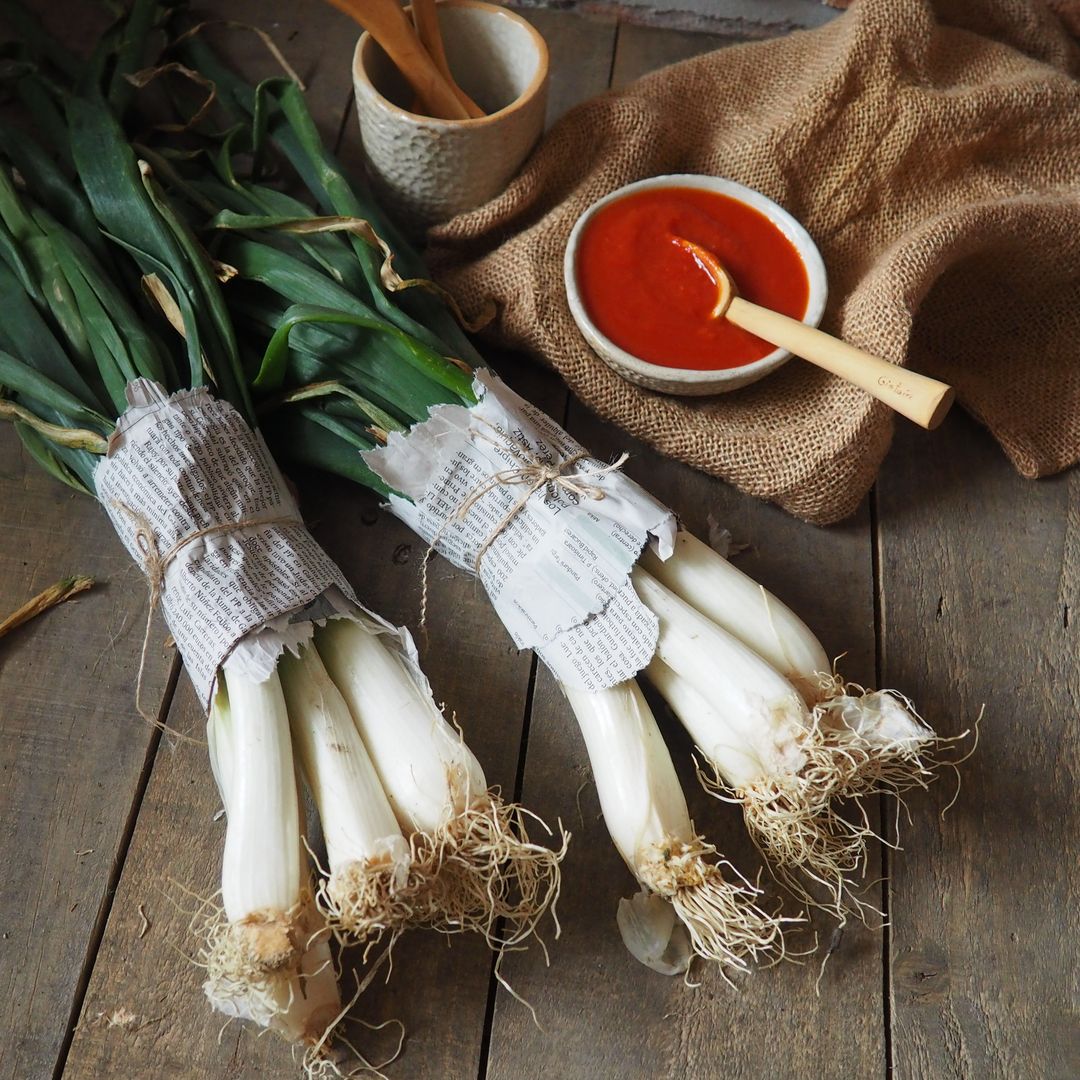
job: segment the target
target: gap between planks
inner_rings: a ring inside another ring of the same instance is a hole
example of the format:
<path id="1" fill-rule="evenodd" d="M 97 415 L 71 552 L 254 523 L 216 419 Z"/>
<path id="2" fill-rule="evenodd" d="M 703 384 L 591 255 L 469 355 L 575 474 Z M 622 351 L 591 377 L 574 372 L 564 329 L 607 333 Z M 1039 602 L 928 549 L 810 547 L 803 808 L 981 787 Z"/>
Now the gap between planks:
<path id="1" fill-rule="evenodd" d="M 487 1072 L 494 1027 L 494 1018 L 499 986 L 497 970 L 501 953 L 493 949 L 490 960 L 489 979 L 477 1069 L 477 1080 L 484 1080 Z M 538 659 L 534 652 L 531 658 L 529 674 L 523 710 L 521 735 L 512 801 L 516 804 L 521 801 L 528 750 L 530 724 L 536 685 Z M 496 937 L 501 938 L 505 921 L 500 918 L 496 927 Z"/>
<path id="2" fill-rule="evenodd" d="M 52 1080 L 58 1080 L 62 1077 L 81 1014 L 96 960 L 104 936 L 139 815 L 164 731 L 163 727 L 155 727 L 151 734 L 123 830 L 111 865 L 106 887 L 88 943 L 85 958 L 81 966 L 66 1029 L 58 1052 Z M 156 717 L 159 723 L 164 723 L 169 716 L 182 667 L 178 651 L 173 657 Z"/>
<path id="3" fill-rule="evenodd" d="M 882 1022 L 884 1059 L 883 1064 L 886 1080 L 893 1076 L 893 1040 L 891 951 L 892 947 L 890 921 L 892 906 L 891 883 L 892 853 L 884 838 L 889 807 L 893 800 L 884 793 L 878 796 L 879 821 L 882 829 L 882 837 L 878 842 L 881 887 L 880 891 L 882 918 L 881 943 L 882 969 Z M 884 633 L 885 601 L 881 571 L 882 561 L 882 538 L 879 527 L 878 492 L 876 482 L 869 493 L 870 542 L 872 578 L 875 686 L 882 687 L 884 674 Z"/>

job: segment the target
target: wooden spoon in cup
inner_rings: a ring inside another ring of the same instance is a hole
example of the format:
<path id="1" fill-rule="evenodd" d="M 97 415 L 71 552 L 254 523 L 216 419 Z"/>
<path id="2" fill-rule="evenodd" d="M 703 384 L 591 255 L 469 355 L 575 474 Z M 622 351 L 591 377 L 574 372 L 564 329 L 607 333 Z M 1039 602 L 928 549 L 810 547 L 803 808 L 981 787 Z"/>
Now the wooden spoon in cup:
<path id="1" fill-rule="evenodd" d="M 469 113 L 421 43 L 398 0 L 329 0 L 340 10 L 349 15 L 367 30 L 383 49 L 411 86 L 428 115 L 437 118 L 458 120 L 469 119 Z"/>
<path id="2" fill-rule="evenodd" d="M 681 237 L 673 237 L 672 241 L 688 253 L 717 286 L 718 296 L 710 317 L 723 318 L 774 345 L 787 350 L 857 386 L 927 430 L 932 430 L 940 424 L 953 402 L 955 395 L 953 388 L 942 382 L 890 363 L 790 317 L 747 301 L 738 296 L 734 281 L 711 251 Z"/>
<path id="3" fill-rule="evenodd" d="M 443 43 L 436 5 L 436 0 L 411 0 L 412 19 L 418 38 L 443 76 L 470 118 L 478 118 L 487 114 L 470 98 L 455 80 L 450 70 Z"/>

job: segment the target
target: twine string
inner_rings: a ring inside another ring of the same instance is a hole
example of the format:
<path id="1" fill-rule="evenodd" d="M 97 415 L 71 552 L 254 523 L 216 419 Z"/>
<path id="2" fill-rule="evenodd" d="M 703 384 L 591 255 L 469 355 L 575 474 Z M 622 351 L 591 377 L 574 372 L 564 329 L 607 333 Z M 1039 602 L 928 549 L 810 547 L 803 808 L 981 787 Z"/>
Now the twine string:
<path id="1" fill-rule="evenodd" d="M 133 537 L 134 544 L 142 556 L 142 568 L 148 580 L 149 601 L 137 677 L 135 699 L 136 710 L 145 721 L 180 738 L 197 743 L 201 741 L 173 730 L 156 717 L 149 714 L 141 704 L 146 665 L 152 634 L 153 617 L 158 608 L 165 585 L 166 571 L 175 558 L 191 543 L 208 536 L 225 534 L 251 527 L 302 524 L 301 520 L 294 515 L 270 519 L 243 519 L 239 521 L 219 523 L 205 527 L 184 535 L 162 554 L 157 535 L 149 519 L 141 512 L 119 500 L 113 500 L 109 505 L 127 516 L 135 526 Z"/>
<path id="2" fill-rule="evenodd" d="M 589 453 L 581 450 L 560 461 L 554 462 L 545 460 L 482 418 L 476 418 L 493 430 L 497 438 L 474 428 L 471 432 L 475 441 L 483 441 L 508 452 L 515 462 L 513 466 L 496 472 L 476 485 L 464 498 L 458 507 L 446 517 L 430 541 L 422 562 L 420 628 L 425 629 L 428 603 L 428 566 L 440 540 L 448 528 L 463 521 L 475 505 L 491 491 L 504 486 L 523 486 L 525 490 L 491 531 L 478 550 L 474 562 L 474 572 L 479 575 L 482 560 L 495 542 L 540 489 L 556 489 L 579 499 L 603 500 L 606 493 L 601 486 L 593 481 L 621 470 L 630 455 L 624 452 L 613 462 L 585 472 L 571 471 L 580 462 L 589 458 Z"/>

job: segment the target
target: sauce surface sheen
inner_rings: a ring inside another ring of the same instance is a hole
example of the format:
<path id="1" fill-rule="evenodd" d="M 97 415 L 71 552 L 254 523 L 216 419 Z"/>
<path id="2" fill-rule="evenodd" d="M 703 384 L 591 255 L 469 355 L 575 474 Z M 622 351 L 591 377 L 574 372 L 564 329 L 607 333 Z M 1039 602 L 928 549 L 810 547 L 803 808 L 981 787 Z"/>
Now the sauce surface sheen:
<path id="1" fill-rule="evenodd" d="M 671 239 L 678 235 L 713 252 L 730 274 L 741 297 L 799 319 L 806 313 L 809 291 L 807 272 L 797 249 L 764 214 L 729 196 L 693 188 L 671 187 L 634 192 L 598 210 L 583 231 L 577 253 L 578 286 L 584 306 L 596 327 L 620 348 L 644 360 L 668 367 L 709 370 L 739 367 L 767 356 L 776 347 L 722 319 L 710 318 L 718 291 L 707 273 Z"/>

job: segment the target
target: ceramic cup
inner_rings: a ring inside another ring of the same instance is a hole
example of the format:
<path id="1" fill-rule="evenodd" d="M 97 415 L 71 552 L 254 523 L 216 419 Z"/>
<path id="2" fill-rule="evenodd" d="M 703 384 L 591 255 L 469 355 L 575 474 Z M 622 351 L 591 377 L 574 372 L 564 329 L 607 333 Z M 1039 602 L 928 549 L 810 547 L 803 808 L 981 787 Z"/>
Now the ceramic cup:
<path id="1" fill-rule="evenodd" d="M 361 135 L 373 188 L 409 233 L 419 234 L 427 227 L 484 203 L 504 189 L 543 132 L 548 84 L 548 50 L 543 38 L 526 20 L 512 11 L 476 0 L 442 0 L 437 8 L 448 64 L 458 84 L 488 115 L 467 121 L 434 119 L 409 112 L 413 92 L 378 44 L 366 32 L 360 37 L 354 54 L 353 75 Z"/>
<path id="2" fill-rule="evenodd" d="M 700 396 L 728 392 L 758 380 L 774 371 L 790 358 L 790 351 L 778 348 L 755 362 L 728 369 L 696 370 L 654 364 L 631 354 L 614 343 L 597 328 L 584 305 L 577 282 L 577 249 L 582 232 L 595 213 L 608 204 L 634 192 L 665 187 L 687 187 L 720 193 L 743 202 L 765 215 L 798 251 L 808 275 L 809 293 L 803 322 L 816 328 L 823 315 L 827 297 L 827 280 L 823 260 L 811 237 L 799 222 L 780 206 L 759 192 L 733 181 L 698 174 L 675 174 L 655 177 L 629 184 L 601 199 L 582 214 L 571 232 L 564 258 L 564 281 L 571 313 L 588 344 L 599 357 L 626 379 L 651 389 L 675 395 Z"/>

